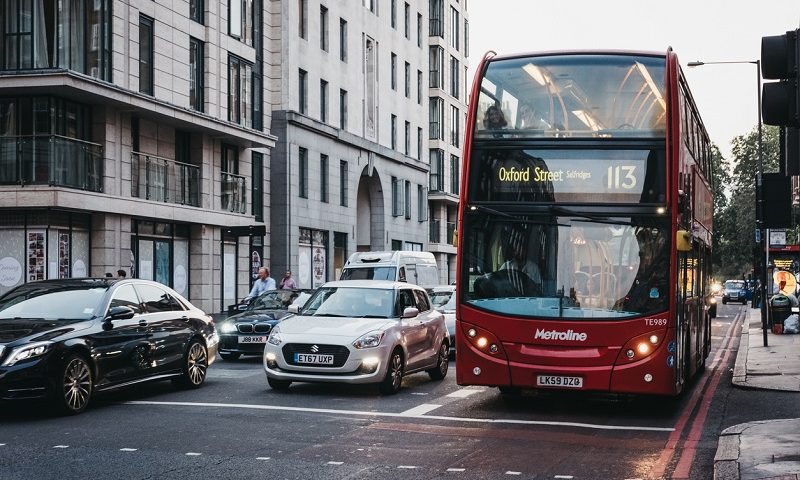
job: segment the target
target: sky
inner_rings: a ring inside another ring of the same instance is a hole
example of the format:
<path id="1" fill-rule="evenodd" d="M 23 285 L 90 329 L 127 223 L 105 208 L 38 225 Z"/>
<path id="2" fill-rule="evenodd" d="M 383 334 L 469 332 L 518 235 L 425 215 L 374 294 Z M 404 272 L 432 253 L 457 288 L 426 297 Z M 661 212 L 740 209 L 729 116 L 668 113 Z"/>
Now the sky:
<path id="1" fill-rule="evenodd" d="M 758 80 L 756 64 L 707 65 L 691 68 L 686 67 L 688 62 L 753 61 L 760 59 L 761 37 L 783 34 L 800 26 L 800 0 L 529 0 L 468 0 L 470 53 L 468 78 L 471 85 L 477 65 L 486 51 L 493 50 L 502 55 L 516 53 L 570 49 L 625 49 L 664 52 L 671 46 L 676 53 L 711 139 L 719 148 L 725 158 L 730 159 L 731 140 L 756 128 L 758 121 Z"/>

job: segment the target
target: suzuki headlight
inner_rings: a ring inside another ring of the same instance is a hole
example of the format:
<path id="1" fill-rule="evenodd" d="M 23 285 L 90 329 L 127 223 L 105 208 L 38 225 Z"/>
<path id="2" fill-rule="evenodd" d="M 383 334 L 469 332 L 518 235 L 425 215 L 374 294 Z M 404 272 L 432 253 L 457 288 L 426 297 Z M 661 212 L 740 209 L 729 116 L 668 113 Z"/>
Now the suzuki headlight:
<path id="1" fill-rule="evenodd" d="M 225 322 L 220 325 L 220 331 L 225 334 L 232 333 L 236 332 L 236 325 L 232 322 Z"/>
<path id="2" fill-rule="evenodd" d="M 267 340 L 268 343 L 275 346 L 279 346 L 282 342 L 282 340 L 280 334 L 280 330 L 278 326 L 275 326 L 272 330 L 270 335 Z"/>
<path id="3" fill-rule="evenodd" d="M 353 346 L 358 349 L 371 348 L 379 346 L 385 334 L 385 331 L 374 331 L 366 334 L 362 336 L 353 343 Z"/>
<path id="4" fill-rule="evenodd" d="M 19 362 L 42 356 L 51 350 L 52 346 L 52 342 L 38 342 L 14 348 L 9 354 L 6 360 L 2 364 L 2 366 L 12 366 Z"/>

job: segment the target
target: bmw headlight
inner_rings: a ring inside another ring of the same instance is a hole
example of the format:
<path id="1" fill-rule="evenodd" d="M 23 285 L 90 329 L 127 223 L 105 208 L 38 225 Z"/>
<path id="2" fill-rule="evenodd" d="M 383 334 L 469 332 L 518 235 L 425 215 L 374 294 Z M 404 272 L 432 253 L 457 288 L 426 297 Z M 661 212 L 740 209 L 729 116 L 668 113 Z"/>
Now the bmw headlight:
<path id="1" fill-rule="evenodd" d="M 275 326 L 272 330 L 267 340 L 268 343 L 275 346 L 279 346 L 282 342 L 282 340 L 280 334 L 280 330 L 278 326 Z"/>
<path id="2" fill-rule="evenodd" d="M 371 348 L 379 346 L 386 332 L 382 330 L 380 331 L 373 331 L 366 334 L 362 336 L 353 343 L 353 346 L 358 349 Z"/>
<path id="3" fill-rule="evenodd" d="M 34 343 L 14 348 L 9 354 L 6 360 L 2 364 L 2 366 L 12 366 L 21 361 L 39 357 L 45 354 L 51 350 L 53 343 L 51 342 L 37 342 Z"/>
<path id="4" fill-rule="evenodd" d="M 228 333 L 232 333 L 236 332 L 236 325 L 232 322 L 225 322 L 220 325 L 220 329 L 221 333 L 227 334 Z"/>

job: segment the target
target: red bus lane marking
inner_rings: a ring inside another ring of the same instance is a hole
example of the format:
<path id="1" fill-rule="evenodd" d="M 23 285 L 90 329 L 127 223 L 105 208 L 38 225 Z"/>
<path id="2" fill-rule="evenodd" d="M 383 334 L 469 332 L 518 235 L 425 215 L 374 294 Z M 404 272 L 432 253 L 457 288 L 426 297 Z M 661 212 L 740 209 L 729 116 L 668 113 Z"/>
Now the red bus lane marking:
<path id="1" fill-rule="evenodd" d="M 682 412 L 660 455 L 653 468 L 651 478 L 662 478 L 666 471 L 667 467 L 674 455 L 684 429 L 702 394 L 711 377 L 711 373 L 702 379 L 702 385 L 696 385 L 689 401 Z M 732 333 L 735 327 L 739 322 L 738 317 L 729 327 L 721 344 L 722 349 L 718 351 L 709 370 L 713 373 L 722 364 L 722 357 L 727 358 L 727 350 L 733 338 Z"/>
<path id="2" fill-rule="evenodd" d="M 712 379 L 704 397 L 686 440 L 677 464 L 672 476 L 673 479 L 680 479 L 689 478 L 690 470 L 692 462 L 696 454 L 696 447 L 700 440 L 703 428 L 714 396 L 717 389 L 723 373 L 723 368 L 716 368 L 711 373 Z M 731 352 L 730 347 L 734 337 L 732 334 L 727 340 L 722 360 L 719 365 L 724 366 L 726 365 Z M 733 324 L 739 324 L 737 319 Z"/>

